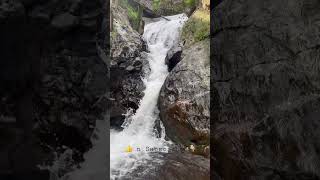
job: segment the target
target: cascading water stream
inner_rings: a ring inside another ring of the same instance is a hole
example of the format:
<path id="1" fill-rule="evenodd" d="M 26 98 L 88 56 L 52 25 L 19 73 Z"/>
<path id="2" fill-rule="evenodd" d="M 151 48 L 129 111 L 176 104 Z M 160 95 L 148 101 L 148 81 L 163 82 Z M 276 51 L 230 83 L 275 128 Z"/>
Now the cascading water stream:
<path id="1" fill-rule="evenodd" d="M 169 17 L 162 18 L 157 21 L 145 25 L 143 38 L 147 45 L 149 51 L 148 58 L 151 72 L 143 79 L 145 85 L 144 96 L 140 102 L 139 107 L 134 115 L 127 117 L 122 131 L 111 130 L 110 135 L 110 179 L 117 180 L 133 171 L 138 167 L 147 168 L 147 162 L 161 161 L 152 156 L 153 153 L 162 152 L 168 151 L 169 142 L 164 139 L 164 131 L 160 136 L 156 134 L 154 130 L 156 121 L 159 117 L 157 102 L 160 90 L 168 74 L 167 67 L 165 63 L 165 58 L 169 49 L 178 42 L 182 26 L 187 19 L 187 15 L 182 14 Z M 106 156 L 106 125 L 104 121 L 97 121 L 96 129 L 98 140 L 94 141 L 94 146 L 85 156 L 85 160 L 80 169 L 71 173 L 66 180 L 99 180 L 108 179 L 105 169 L 107 168 Z M 125 152 L 128 147 L 132 148 L 132 152 Z"/>
<path id="2" fill-rule="evenodd" d="M 179 39 L 181 29 L 184 23 L 187 19 L 187 15 L 181 14 L 180 15 L 170 16 L 155 22 L 150 23 L 145 25 L 143 38 L 147 45 L 149 52 L 148 59 L 151 71 L 143 80 L 146 88 L 144 91 L 144 95 L 136 112 L 133 116 L 126 119 L 124 128 L 121 132 L 112 131 L 110 135 L 110 161 L 111 179 L 120 178 L 138 167 L 143 165 L 147 160 L 156 161 L 151 155 L 153 151 L 162 152 L 168 150 L 168 142 L 166 142 L 163 135 L 159 137 L 154 130 L 155 122 L 159 117 L 159 113 L 157 107 L 157 102 L 160 90 L 168 74 L 167 67 L 165 63 L 165 58 L 169 49 L 177 43 Z M 129 148 L 132 147 L 132 152 L 125 152 L 126 148 Z"/>

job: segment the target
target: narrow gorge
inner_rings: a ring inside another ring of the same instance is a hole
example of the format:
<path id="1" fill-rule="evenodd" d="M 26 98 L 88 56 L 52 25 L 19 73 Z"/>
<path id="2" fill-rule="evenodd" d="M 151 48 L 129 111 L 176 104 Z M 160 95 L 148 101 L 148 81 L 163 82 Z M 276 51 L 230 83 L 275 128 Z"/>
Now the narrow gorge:
<path id="1" fill-rule="evenodd" d="M 158 11 L 143 1 L 139 3 L 132 1 L 119 1 L 111 5 L 113 20 L 111 39 L 112 48 L 111 53 L 111 77 L 116 78 L 111 87 L 111 101 L 112 107 L 110 117 L 111 130 L 110 139 L 110 176 L 112 180 L 147 179 L 195 179 L 204 180 L 210 178 L 209 161 L 209 80 L 209 43 L 208 36 L 193 40 L 195 34 L 189 34 L 190 28 L 194 28 L 197 19 L 200 14 L 208 20 L 209 12 L 201 8 L 200 4 L 195 3 L 193 8 L 183 4 L 185 8 L 174 11 L 167 7 L 159 7 Z M 132 17 L 133 10 L 137 13 L 137 17 Z M 181 1 L 176 1 L 176 6 L 181 5 Z"/>
<path id="2" fill-rule="evenodd" d="M 213 0 L 178 0 L 0 0 L 0 180 L 210 180 L 320 180 L 320 0 Z"/>
<path id="3" fill-rule="evenodd" d="M 136 0 L 67 0 L 63 1 L 49 0 L 0 0 L 0 36 L 1 40 L 0 57 L 0 136 L 0 179 L 79 180 L 103 180 L 107 179 L 118 180 L 144 179 L 157 180 L 206 180 L 210 179 L 209 141 L 210 131 L 209 116 L 209 69 L 210 63 L 209 56 L 210 4 L 208 0 Z"/>
<path id="4" fill-rule="evenodd" d="M 168 152 L 168 142 L 165 142 L 165 131 L 162 125 L 159 126 L 161 132 L 155 132 L 155 126 L 157 119 L 159 122 L 159 112 L 157 106 L 158 95 L 168 73 L 167 67 L 165 63 L 165 58 L 168 50 L 178 42 L 179 35 L 182 27 L 187 18 L 183 15 L 178 15 L 160 19 L 157 21 L 145 25 L 144 29 L 143 38 L 147 46 L 147 58 L 150 69 L 149 72 L 143 72 L 146 74 L 142 78 L 145 88 L 143 92 L 144 95 L 139 104 L 139 106 L 135 113 L 127 116 L 123 125 L 122 124 L 123 130 L 119 131 L 111 130 L 110 157 L 111 178 L 113 179 L 120 178 L 129 172 L 141 166 L 147 170 L 147 166 L 146 162 L 151 161 L 157 161 L 156 157 L 153 157 L 148 148 L 166 149 L 163 151 Z M 128 146 L 133 148 L 132 152 L 124 153 L 124 151 Z"/>

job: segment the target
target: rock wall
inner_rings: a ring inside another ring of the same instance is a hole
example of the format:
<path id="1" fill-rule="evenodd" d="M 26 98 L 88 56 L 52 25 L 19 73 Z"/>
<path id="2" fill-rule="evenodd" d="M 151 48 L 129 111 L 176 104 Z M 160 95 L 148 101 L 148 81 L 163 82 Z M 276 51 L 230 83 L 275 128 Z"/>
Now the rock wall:
<path id="1" fill-rule="evenodd" d="M 211 101 L 214 127 L 211 133 L 215 169 L 222 179 L 319 179 L 320 175 L 319 156 L 319 121 L 320 94 L 319 53 L 319 13 L 320 2 L 313 0 L 283 0 L 275 1 L 253 0 L 242 1 L 232 0 L 225 0 L 214 9 L 212 14 L 213 30 L 211 35 L 212 45 L 212 89 L 213 95 Z"/>
<path id="2" fill-rule="evenodd" d="M 210 114 L 209 111 L 210 89 L 210 78 L 209 39 L 199 42 L 188 48 L 183 50 L 181 61 L 172 70 L 166 80 L 161 90 L 159 98 L 159 107 L 161 120 L 166 128 L 166 133 L 169 138 L 178 143 L 183 145 L 184 148 L 188 147 L 192 152 L 208 156 L 209 154 Z"/>
<path id="3" fill-rule="evenodd" d="M 149 68 L 148 69 L 147 54 L 144 52 L 145 48 L 144 43 L 140 34 L 131 27 L 126 10 L 118 5 L 112 5 L 113 23 L 113 30 L 111 33 L 111 45 L 112 43 L 111 52 L 111 67 L 110 74 L 112 78 L 110 90 L 111 104 L 111 112 L 110 119 L 112 128 L 119 128 L 123 122 L 125 117 L 124 115 L 130 109 L 134 111 L 138 108 L 140 100 L 143 96 L 144 85 L 141 78 L 148 72 Z"/>
<path id="4" fill-rule="evenodd" d="M 201 155 L 209 158 L 209 153 L 210 149 L 209 145 L 210 129 L 210 115 L 209 111 L 210 103 L 210 44 L 208 36 L 209 32 L 210 12 L 207 7 L 211 2 L 203 1 L 184 25 L 181 31 L 180 43 L 170 49 L 166 57 L 166 63 L 170 72 L 161 90 L 158 102 L 160 113 L 160 117 L 166 129 L 167 136 L 183 149 L 195 154 Z M 202 38 L 195 38 L 200 31 Z M 209 29 L 202 29 L 205 23 Z"/>
<path id="5" fill-rule="evenodd" d="M 37 142 L 34 147 L 40 151 L 34 159 L 39 159 L 40 163 L 52 163 L 53 153 L 61 154 L 67 149 L 74 151 L 72 157 L 77 162 L 82 161 L 82 154 L 91 147 L 90 137 L 96 120 L 104 118 L 107 106 L 108 68 L 106 64 L 107 60 L 103 55 L 108 43 L 105 37 L 105 29 L 108 25 L 106 15 L 101 9 L 104 2 L 97 0 L 68 0 L 64 1 L 18 0 L 7 1 L 0 0 L 0 37 L 1 41 L 0 52 L 0 78 L 1 82 L 0 120 L 2 128 L 10 130 L 8 120 L 19 123 L 24 130 L 31 130 L 34 124 L 34 135 Z M 23 148 L 23 141 L 17 153 L 24 153 L 31 156 L 28 148 Z M 7 134 L 6 139 L 10 139 L 14 144 L 14 139 Z"/>
<path id="6" fill-rule="evenodd" d="M 153 12 L 152 14 L 155 14 L 159 16 L 165 16 L 174 15 L 182 13 L 184 13 L 190 16 L 194 10 L 195 10 L 199 3 L 197 0 L 191 0 L 187 1 L 183 0 L 157 0 L 153 1 L 147 0 L 135 0 Z"/>
<path id="7" fill-rule="evenodd" d="M 165 162 L 160 166 L 155 162 L 151 162 L 148 164 L 152 166 L 152 173 L 145 173 L 147 172 L 140 169 L 135 171 L 128 177 L 123 177 L 124 180 L 131 180 L 133 175 L 138 180 L 146 180 L 144 179 L 161 180 L 165 179 L 168 180 L 195 180 L 193 179 L 202 180 L 210 180 L 210 164 L 207 158 L 204 157 L 183 152 L 172 152 L 162 155 L 161 159 Z"/>

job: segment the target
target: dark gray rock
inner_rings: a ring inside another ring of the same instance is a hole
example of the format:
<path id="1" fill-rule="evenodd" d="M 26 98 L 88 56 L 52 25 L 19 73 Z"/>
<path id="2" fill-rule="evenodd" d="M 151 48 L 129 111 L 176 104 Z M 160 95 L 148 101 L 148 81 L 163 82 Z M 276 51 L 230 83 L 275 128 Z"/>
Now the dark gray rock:
<path id="1" fill-rule="evenodd" d="M 151 165 L 147 168 L 138 168 L 134 172 L 129 174 L 128 177 L 123 177 L 122 180 L 128 180 L 133 178 L 131 177 L 135 177 L 135 179 L 140 180 L 148 179 L 149 180 L 164 180 L 162 179 L 171 180 L 195 180 L 193 179 L 202 180 L 210 180 L 210 166 L 209 159 L 199 156 L 188 153 L 179 151 L 175 152 L 170 152 L 167 154 L 157 154 L 153 155 L 153 159 L 157 159 L 157 158 L 161 159 L 160 163 L 155 163 L 155 161 L 148 163 Z"/>
<path id="2" fill-rule="evenodd" d="M 139 33 L 131 27 L 127 13 L 122 7 L 113 5 L 112 9 L 114 18 L 114 28 L 111 37 L 112 44 L 111 51 L 112 64 L 111 69 L 111 75 L 112 79 L 110 88 L 111 92 L 110 97 L 114 99 L 111 102 L 112 111 L 111 112 L 110 119 L 112 128 L 120 129 L 125 117 L 124 114 L 131 109 L 134 111 L 138 108 L 140 100 L 143 96 L 144 85 L 141 78 L 143 76 L 147 73 L 148 65 L 147 57 L 144 51 L 144 43 Z"/>
<path id="3" fill-rule="evenodd" d="M 140 1 L 135 1 L 142 5 L 144 10 L 143 12 L 143 16 L 145 17 L 152 18 L 156 18 L 162 16 L 166 16 L 179 14 L 184 13 L 190 16 L 192 13 L 196 8 L 199 2 L 200 1 L 194 1 L 174 0 L 166 0 L 158 1 L 142 0 L 138 0 Z M 191 2 L 191 4 L 185 3 L 187 2 Z"/>
<path id="4" fill-rule="evenodd" d="M 0 21 L 2 22 L 3 20 L 14 19 L 16 17 L 21 17 L 23 16 L 25 12 L 25 8 L 21 2 L 19 1 L 1 1 L 0 4 Z"/>
<path id="5" fill-rule="evenodd" d="M 43 23 L 49 23 L 51 19 L 50 18 L 51 13 L 50 10 L 47 9 L 42 6 L 38 6 L 34 8 L 30 13 L 30 18 L 31 16 L 33 20 L 34 19 L 38 21 L 43 21 Z"/>
<path id="6" fill-rule="evenodd" d="M 136 59 L 133 63 L 133 67 L 134 66 L 136 71 L 142 71 L 143 69 L 142 70 L 143 66 L 143 62 L 144 63 L 141 59 L 140 61 L 140 56 L 137 60 L 137 57 Z"/>
<path id="7" fill-rule="evenodd" d="M 170 72 L 161 90 L 159 98 L 159 107 L 161 120 L 166 128 L 166 133 L 169 138 L 187 148 L 193 152 L 208 156 L 209 134 L 210 125 L 209 110 L 209 98 L 210 100 L 209 85 L 210 74 L 209 65 L 209 39 L 198 43 L 184 50 L 183 53 L 181 62 Z M 191 145 L 196 147 L 194 148 L 190 148 Z"/>
<path id="8" fill-rule="evenodd" d="M 168 71 L 170 72 L 181 60 L 182 49 L 181 45 L 177 44 L 179 45 L 175 45 L 169 50 L 165 59 L 165 63 L 166 63 L 168 67 Z"/>
<path id="9" fill-rule="evenodd" d="M 60 14 L 54 17 L 51 24 L 52 24 L 53 27 L 61 29 L 69 29 L 75 26 L 76 26 L 79 21 L 78 17 L 75 16 L 69 13 L 62 13 L 64 14 Z"/>
<path id="10" fill-rule="evenodd" d="M 300 180 L 320 178 L 319 153 L 320 142 L 319 135 L 320 120 L 319 111 L 320 105 L 319 38 L 317 29 L 319 25 L 320 11 L 319 13 L 320 2 L 311 0 L 284 0 L 274 1 L 252 0 L 243 1 L 225 0 L 213 10 L 212 17 L 213 24 L 212 41 L 212 65 L 213 75 L 211 80 L 213 96 L 211 100 L 212 116 L 214 127 L 211 132 L 211 136 L 213 149 L 212 153 L 216 160 L 213 167 L 222 179 L 295 179 Z"/>
<path id="11" fill-rule="evenodd" d="M 18 0 L 6 1 L 0 0 L 0 7 L 0 98 L 0 114 L 1 124 L 1 132 L 6 133 L 2 129 L 6 129 L 13 134 L 22 130 L 27 132 L 17 137 L 4 135 L 4 137 L 11 137 L 6 140 L 16 143 L 15 138 L 27 137 L 22 141 L 16 141 L 20 145 L 10 150 L 10 143 L 0 145 L 0 159 L 6 159 L 10 151 L 17 153 L 17 157 L 25 152 L 32 161 L 18 161 L 15 165 L 27 165 L 34 169 L 39 164 L 45 164 L 50 165 L 54 159 L 54 153 L 59 156 L 67 150 L 73 152 L 70 162 L 70 167 L 82 161 L 83 155 L 91 146 L 90 138 L 97 119 L 103 119 L 107 109 L 108 71 L 109 71 L 101 51 L 98 57 L 97 43 L 103 48 L 104 38 L 97 38 L 97 34 L 102 34 L 98 26 L 94 30 L 77 26 L 78 18 L 94 13 L 90 18 L 98 25 L 101 24 L 100 18 L 108 19 L 102 16 L 102 5 L 99 0 L 87 1 L 77 1 L 81 7 L 70 12 L 75 1 L 42 1 L 38 0 L 22 1 Z M 12 128 L 14 122 L 6 120 L 15 119 L 19 128 Z M 0 171 L 7 171 L 1 160 Z M 61 27 L 63 31 L 56 31 Z M 66 28 L 73 31 L 64 31 Z"/>

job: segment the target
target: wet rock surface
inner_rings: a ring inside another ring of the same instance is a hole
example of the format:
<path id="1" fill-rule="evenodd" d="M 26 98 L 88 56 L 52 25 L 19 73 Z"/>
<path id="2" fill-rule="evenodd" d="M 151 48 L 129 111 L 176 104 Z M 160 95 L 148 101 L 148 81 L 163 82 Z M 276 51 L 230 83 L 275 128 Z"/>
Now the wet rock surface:
<path id="1" fill-rule="evenodd" d="M 151 180 L 164 180 L 162 179 L 171 180 L 191 180 L 195 179 L 204 180 L 210 180 L 210 166 L 209 159 L 200 156 L 180 151 L 174 150 L 164 154 L 156 153 L 151 155 L 154 160 L 158 159 L 158 161 L 153 161 L 148 163 L 148 168 L 143 167 L 137 168 L 134 172 L 130 173 L 130 176 L 121 178 L 124 180 L 128 180 L 134 177 L 138 180 L 148 179 Z"/>
<path id="2" fill-rule="evenodd" d="M 213 94 L 211 102 L 214 125 L 211 133 L 212 143 L 212 154 L 215 159 L 213 168 L 222 179 L 320 179 L 319 152 L 320 143 L 319 134 L 320 81 L 319 66 L 319 34 L 318 30 L 319 26 L 318 20 L 320 16 L 319 9 L 320 5 L 319 1 L 306 0 L 300 1 L 292 0 L 269 1 L 249 0 L 240 2 L 235 0 L 225 0 L 214 9 L 212 16 L 213 26 L 212 41 L 212 67 L 213 73 L 211 86 Z"/>
<path id="3" fill-rule="evenodd" d="M 183 47 L 179 44 L 174 46 L 168 51 L 166 58 L 165 59 L 165 63 L 167 64 L 169 73 L 181 60 L 182 48 Z"/>
<path id="4" fill-rule="evenodd" d="M 209 141 L 210 118 L 209 113 L 209 82 L 210 75 L 209 71 L 209 40 L 205 40 L 194 45 L 183 51 L 182 55 L 182 59 L 170 73 L 167 78 L 161 90 L 159 98 L 159 107 L 161 120 L 166 128 L 166 133 L 169 138 L 185 147 L 192 145 L 191 150 L 196 153 L 199 153 L 203 155 L 208 155 L 210 152 L 204 152 L 207 147 L 208 149 Z"/>
<path id="5" fill-rule="evenodd" d="M 111 37 L 112 44 L 111 53 L 111 64 L 110 75 L 112 78 L 110 90 L 111 106 L 110 122 L 112 128 L 121 129 L 121 125 L 125 118 L 124 114 L 126 114 L 131 108 L 133 112 L 138 108 L 140 100 L 143 96 L 144 85 L 142 79 L 149 69 L 148 64 L 146 51 L 141 35 L 131 27 L 126 10 L 119 6 L 112 5 L 112 12 L 114 17 L 113 22 L 113 31 Z"/>
<path id="6" fill-rule="evenodd" d="M 210 178 L 210 173 L 209 160 L 200 156 L 196 156 L 191 154 L 186 153 L 180 154 L 173 154 L 171 153 L 164 156 L 163 159 L 165 162 L 164 164 L 159 166 L 155 168 L 155 173 L 151 173 L 147 176 L 142 176 L 144 177 L 140 179 L 147 178 L 153 180 L 159 180 L 163 179 L 174 180 L 178 180 L 182 179 L 187 180 L 197 179 L 202 180 L 209 180 Z"/>
<path id="7" fill-rule="evenodd" d="M 164 175 L 165 179 L 183 179 L 190 180 L 194 179 L 205 180 L 209 180 L 210 178 L 210 165 L 209 160 L 200 156 L 190 154 L 186 153 L 180 153 L 180 155 L 177 151 L 178 154 L 169 154 L 164 157 L 165 162 L 162 166 L 158 168 L 158 175 L 156 174 L 154 175 L 154 179 L 159 179 L 159 180 L 164 176 L 160 176 L 160 174 Z"/>

